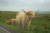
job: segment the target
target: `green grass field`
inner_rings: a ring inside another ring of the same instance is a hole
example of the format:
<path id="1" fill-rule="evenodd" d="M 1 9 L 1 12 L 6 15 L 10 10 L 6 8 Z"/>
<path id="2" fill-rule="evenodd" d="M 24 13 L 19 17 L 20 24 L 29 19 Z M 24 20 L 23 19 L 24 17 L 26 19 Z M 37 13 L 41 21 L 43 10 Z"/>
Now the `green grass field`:
<path id="1" fill-rule="evenodd" d="M 30 28 L 29 30 L 23 30 L 24 33 L 50 33 L 50 14 L 39 14 L 37 18 L 33 19 L 31 23 Z M 8 29 L 15 30 L 17 29 L 18 30 L 16 26 L 14 24 L 13 26 L 11 25 L 6 24 L 5 21 L 11 19 L 11 18 L 15 18 L 17 12 L 7 12 L 9 11 L 5 12 L 7 11 L 4 11 L 0 12 L 0 25 L 7 27 Z"/>

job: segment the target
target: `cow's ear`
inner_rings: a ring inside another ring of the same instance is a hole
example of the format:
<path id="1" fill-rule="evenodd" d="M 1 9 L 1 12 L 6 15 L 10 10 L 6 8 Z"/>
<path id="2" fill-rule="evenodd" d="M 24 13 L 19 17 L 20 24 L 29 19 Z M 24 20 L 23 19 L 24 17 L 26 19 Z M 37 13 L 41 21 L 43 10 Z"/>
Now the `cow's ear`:
<path id="1" fill-rule="evenodd" d="M 35 16 L 38 16 L 38 10 L 35 14 Z"/>
<path id="2" fill-rule="evenodd" d="M 38 12 L 39 11 L 35 12 L 38 13 Z"/>
<path id="3" fill-rule="evenodd" d="M 39 10 L 38 10 L 34 13 L 37 14 Z"/>
<path id="4" fill-rule="evenodd" d="M 39 9 L 38 9 L 36 13 L 38 13 Z"/>

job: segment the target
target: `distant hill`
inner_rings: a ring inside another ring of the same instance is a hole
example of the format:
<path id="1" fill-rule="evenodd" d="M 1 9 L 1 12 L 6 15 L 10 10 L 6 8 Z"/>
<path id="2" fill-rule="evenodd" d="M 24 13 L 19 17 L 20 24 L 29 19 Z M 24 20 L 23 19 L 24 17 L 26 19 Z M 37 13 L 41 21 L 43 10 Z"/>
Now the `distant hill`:
<path id="1" fill-rule="evenodd" d="M 38 11 L 38 14 L 50 14 L 50 11 Z M 8 13 L 12 13 L 23 12 L 21 11 L 0 11 L 1 14 L 1 12 L 4 13 L 2 12 Z"/>
<path id="2" fill-rule="evenodd" d="M 43 11 L 41 12 L 37 12 L 40 14 L 50 14 L 50 11 Z"/>

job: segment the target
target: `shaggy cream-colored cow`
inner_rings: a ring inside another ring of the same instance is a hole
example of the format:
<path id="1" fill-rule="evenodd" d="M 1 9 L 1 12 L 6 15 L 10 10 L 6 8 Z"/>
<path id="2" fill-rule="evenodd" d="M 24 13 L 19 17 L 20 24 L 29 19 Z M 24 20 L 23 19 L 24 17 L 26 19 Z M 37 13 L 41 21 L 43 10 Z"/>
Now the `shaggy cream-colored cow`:
<path id="1" fill-rule="evenodd" d="M 33 18 L 35 18 L 36 13 L 34 12 L 33 14 L 33 11 L 24 12 L 26 11 L 17 13 L 16 18 L 16 23 L 17 21 L 19 26 L 21 22 L 22 26 L 22 28 L 26 27 L 27 26 L 28 30 L 31 22 L 32 17 Z M 26 25 L 26 26 L 25 26 L 25 25 Z"/>
<path id="2" fill-rule="evenodd" d="M 15 25 L 16 23 L 16 19 L 13 18 L 5 22 L 8 24 L 10 24 Z"/>

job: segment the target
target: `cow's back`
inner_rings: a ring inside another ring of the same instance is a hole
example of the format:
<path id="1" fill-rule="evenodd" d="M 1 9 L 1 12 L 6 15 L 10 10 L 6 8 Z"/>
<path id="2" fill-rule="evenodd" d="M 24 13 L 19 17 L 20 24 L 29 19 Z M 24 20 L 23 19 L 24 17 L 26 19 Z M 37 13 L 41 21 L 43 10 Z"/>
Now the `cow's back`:
<path id="1" fill-rule="evenodd" d="M 16 19 L 17 22 L 20 21 L 24 20 L 26 18 L 26 14 L 23 12 L 19 12 L 18 14 L 17 12 Z"/>

